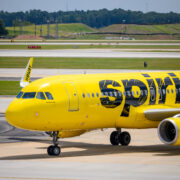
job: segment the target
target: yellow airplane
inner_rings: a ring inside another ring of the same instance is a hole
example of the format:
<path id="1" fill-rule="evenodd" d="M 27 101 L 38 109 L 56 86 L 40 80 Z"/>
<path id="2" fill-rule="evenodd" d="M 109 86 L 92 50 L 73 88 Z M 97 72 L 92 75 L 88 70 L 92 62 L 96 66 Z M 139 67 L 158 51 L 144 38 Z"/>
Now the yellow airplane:
<path id="1" fill-rule="evenodd" d="M 28 64 L 24 75 L 20 83 L 23 88 L 9 106 L 6 112 L 6 118 L 9 123 L 17 127 L 30 130 L 45 131 L 53 138 L 53 144 L 47 148 L 47 154 L 57 156 L 62 152 L 58 144 L 58 138 L 66 138 L 80 135 L 91 130 L 107 128 L 117 128 L 110 134 L 110 141 L 112 145 L 120 145 L 127 146 L 131 140 L 129 132 L 122 132 L 121 128 L 145 129 L 146 128 L 158 128 L 158 134 L 161 141 L 166 144 L 180 145 L 179 129 L 180 127 L 180 72 L 160 72 L 130 73 L 108 74 L 93 74 L 71 75 L 61 75 L 44 78 L 29 83 L 33 60 L 32 57 Z"/>

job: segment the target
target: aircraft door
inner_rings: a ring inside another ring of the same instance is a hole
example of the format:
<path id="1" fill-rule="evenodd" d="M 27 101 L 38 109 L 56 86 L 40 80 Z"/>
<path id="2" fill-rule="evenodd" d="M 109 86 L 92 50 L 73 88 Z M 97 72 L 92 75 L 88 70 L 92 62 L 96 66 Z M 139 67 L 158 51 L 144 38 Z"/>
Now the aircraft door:
<path id="1" fill-rule="evenodd" d="M 69 109 L 67 110 L 72 111 L 78 111 L 79 109 L 79 99 L 76 88 L 75 87 L 73 83 L 69 82 L 65 83 L 64 82 L 64 86 L 66 90 L 68 96 L 69 102 Z"/>

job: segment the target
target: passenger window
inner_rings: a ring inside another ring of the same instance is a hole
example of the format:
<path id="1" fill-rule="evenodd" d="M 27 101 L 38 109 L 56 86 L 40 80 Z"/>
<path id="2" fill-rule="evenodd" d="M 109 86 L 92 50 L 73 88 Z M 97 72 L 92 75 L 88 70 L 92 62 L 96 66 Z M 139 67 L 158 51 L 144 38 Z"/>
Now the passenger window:
<path id="1" fill-rule="evenodd" d="M 101 96 L 102 98 L 104 94 L 102 93 L 104 92 L 101 92 Z"/>
<path id="2" fill-rule="evenodd" d="M 43 92 L 38 92 L 36 98 L 36 99 L 40 99 L 45 100 L 46 99 Z"/>
<path id="3" fill-rule="evenodd" d="M 132 91 L 132 95 L 134 96 L 134 91 Z"/>
<path id="4" fill-rule="evenodd" d="M 18 99 L 22 97 L 23 93 L 21 90 L 17 96 L 15 97 L 18 98 Z"/>
<path id="5" fill-rule="evenodd" d="M 87 92 L 87 97 L 90 98 L 90 94 L 88 93 Z"/>
<path id="6" fill-rule="evenodd" d="M 169 90 L 167 88 L 167 92 L 169 95 Z"/>
<path id="7" fill-rule="evenodd" d="M 47 99 L 52 100 L 53 100 L 53 97 L 51 93 L 49 92 L 45 92 Z"/>
<path id="8" fill-rule="evenodd" d="M 92 93 L 92 97 L 94 98 L 94 93 Z"/>
<path id="9" fill-rule="evenodd" d="M 118 92 L 118 96 L 122 97 L 120 96 L 122 96 L 121 92 Z"/>
<path id="10" fill-rule="evenodd" d="M 176 90 L 176 94 L 178 94 L 178 90 L 176 88 L 175 92 Z"/>
<path id="11" fill-rule="evenodd" d="M 113 92 L 110 92 L 110 96 L 113 97 Z"/>
<path id="12" fill-rule="evenodd" d="M 166 92 L 164 88 L 162 91 L 165 96 Z"/>
<path id="13" fill-rule="evenodd" d="M 174 92 L 172 88 L 171 91 L 172 95 Z"/>
<path id="14" fill-rule="evenodd" d="M 24 93 L 24 94 L 22 98 L 25 99 L 31 99 L 35 98 L 36 92 L 28 92 Z"/>
<path id="15" fill-rule="evenodd" d="M 127 91 L 127 95 L 130 97 L 131 96 L 130 91 Z"/>
<path id="16" fill-rule="evenodd" d="M 82 94 L 83 98 L 85 98 L 85 94 L 84 93 Z"/>
<path id="17" fill-rule="evenodd" d="M 99 97 L 99 93 L 96 93 L 96 96 Z"/>
<path id="18" fill-rule="evenodd" d="M 117 92 L 114 92 L 114 96 L 117 97 Z"/>
<path id="19" fill-rule="evenodd" d="M 108 96 L 108 92 L 105 92 L 105 95 Z"/>
<path id="20" fill-rule="evenodd" d="M 139 95 L 139 93 L 140 92 L 136 91 L 136 94 Z"/>
<path id="21" fill-rule="evenodd" d="M 146 96 L 147 96 L 147 90 L 144 91 Z"/>
<path id="22" fill-rule="evenodd" d="M 126 92 L 124 91 L 123 95 L 124 93 L 124 96 L 126 96 Z"/>

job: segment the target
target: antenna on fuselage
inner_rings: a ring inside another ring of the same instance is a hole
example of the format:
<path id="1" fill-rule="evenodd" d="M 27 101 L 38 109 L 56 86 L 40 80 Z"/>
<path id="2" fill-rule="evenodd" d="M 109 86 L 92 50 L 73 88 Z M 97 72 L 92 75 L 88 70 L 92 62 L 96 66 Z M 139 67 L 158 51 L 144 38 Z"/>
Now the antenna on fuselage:
<path id="1" fill-rule="evenodd" d="M 28 85 L 29 83 L 30 78 L 31 74 L 31 72 L 33 61 L 33 57 L 30 58 L 25 70 L 24 74 L 21 79 L 20 84 L 21 87 L 24 87 Z"/>

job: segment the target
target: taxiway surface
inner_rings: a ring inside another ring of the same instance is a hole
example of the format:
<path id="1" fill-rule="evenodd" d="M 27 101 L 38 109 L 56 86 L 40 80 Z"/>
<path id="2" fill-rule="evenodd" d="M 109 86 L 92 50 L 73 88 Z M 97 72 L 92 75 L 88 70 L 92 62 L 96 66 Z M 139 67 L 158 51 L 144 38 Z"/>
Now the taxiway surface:
<path id="1" fill-rule="evenodd" d="M 0 57 L 90 57 L 109 58 L 180 58 L 180 52 L 127 52 L 114 49 L 74 49 L 46 50 L 14 50 L 0 49 Z"/>

